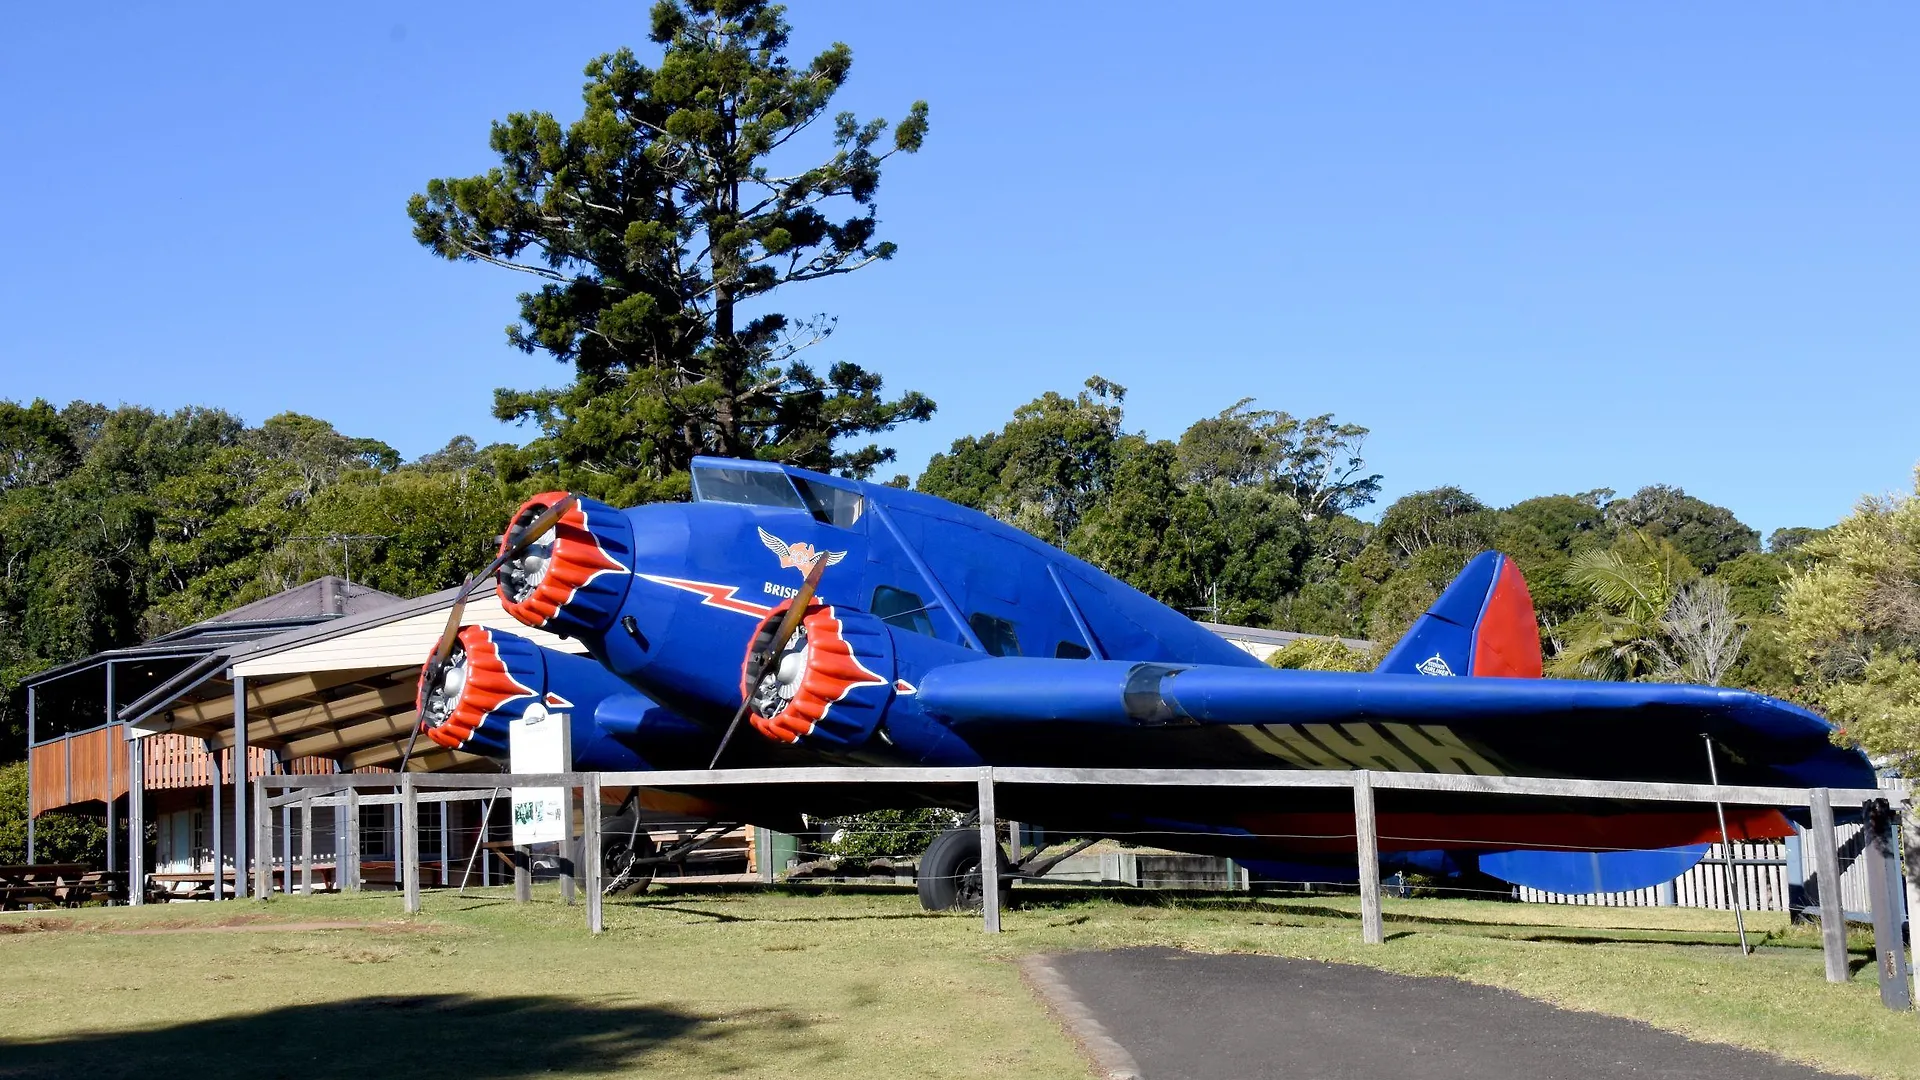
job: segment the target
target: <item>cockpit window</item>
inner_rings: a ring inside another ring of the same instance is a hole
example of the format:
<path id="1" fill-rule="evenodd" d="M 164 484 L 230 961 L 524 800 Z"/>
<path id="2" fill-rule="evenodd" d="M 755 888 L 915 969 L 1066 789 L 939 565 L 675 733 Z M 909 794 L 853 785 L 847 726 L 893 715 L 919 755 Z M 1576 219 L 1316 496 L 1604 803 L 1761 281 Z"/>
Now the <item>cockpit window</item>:
<path id="1" fill-rule="evenodd" d="M 727 503 L 808 510 L 786 472 L 750 470 L 703 466 L 694 468 L 691 473 L 694 497 L 698 501 Z"/>
<path id="2" fill-rule="evenodd" d="M 848 529 L 858 521 L 864 510 L 865 499 L 861 494 L 824 484 L 810 482 L 803 478 L 795 476 L 792 481 L 815 518 L 822 523 Z"/>
<path id="3" fill-rule="evenodd" d="M 927 605 L 919 596 L 911 592 L 889 586 L 881 585 L 874 590 L 870 611 L 883 622 L 896 627 L 929 636 L 935 636 Z"/>
<path id="4" fill-rule="evenodd" d="M 995 656 L 1015 656 L 1021 654 L 1015 629 L 1009 621 L 981 613 L 973 613 L 967 621 L 987 652 Z"/>

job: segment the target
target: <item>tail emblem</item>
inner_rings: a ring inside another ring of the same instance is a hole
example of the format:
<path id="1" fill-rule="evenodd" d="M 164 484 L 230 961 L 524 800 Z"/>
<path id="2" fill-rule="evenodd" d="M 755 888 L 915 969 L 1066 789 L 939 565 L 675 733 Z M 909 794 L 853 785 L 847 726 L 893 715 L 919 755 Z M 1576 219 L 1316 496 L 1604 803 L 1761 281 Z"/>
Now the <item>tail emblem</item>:
<path id="1" fill-rule="evenodd" d="M 1440 654 L 1436 654 L 1417 665 L 1416 669 L 1419 673 L 1429 676 L 1451 677 L 1455 674 Z"/>

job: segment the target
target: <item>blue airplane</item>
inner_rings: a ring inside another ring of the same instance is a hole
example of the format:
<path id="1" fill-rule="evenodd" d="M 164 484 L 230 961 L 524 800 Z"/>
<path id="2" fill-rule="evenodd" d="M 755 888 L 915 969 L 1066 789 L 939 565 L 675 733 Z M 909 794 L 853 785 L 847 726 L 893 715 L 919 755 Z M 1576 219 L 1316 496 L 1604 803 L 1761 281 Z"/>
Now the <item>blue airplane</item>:
<path id="1" fill-rule="evenodd" d="M 587 656 L 557 652 L 501 630 L 459 625 L 459 606 L 421 677 L 418 732 L 445 747 L 504 758 L 510 721 L 536 707 L 569 714 L 575 768 L 610 771 L 821 764 L 1383 770 L 1698 783 L 1709 781 L 1703 734 L 1712 738 L 1725 784 L 1874 787 L 1874 772 L 1862 754 L 1833 744 L 1831 726 L 1812 712 L 1751 692 L 1699 686 L 1544 680 L 1536 614 L 1518 567 L 1497 552 L 1479 554 L 1371 674 L 1273 670 L 1185 616 L 1107 574 L 992 517 L 927 495 L 758 461 L 700 458 L 692 465 L 692 502 L 620 508 L 560 492 L 537 495 L 518 512 L 489 568 L 505 609 L 523 624 L 580 641 Z M 1694 861 L 1721 829 L 1710 807 L 1394 792 L 1379 795 L 1380 846 L 1389 864 L 1459 866 L 1481 855 L 1509 881 L 1628 888 L 1668 879 Z M 1067 837 L 1107 837 L 1233 859 L 1293 880 L 1324 880 L 1354 866 L 1351 802 L 1346 790 L 1013 786 L 1001 793 L 1001 814 Z M 952 793 L 896 787 L 744 785 L 656 795 L 649 806 L 792 831 L 801 812 L 817 818 L 882 807 L 941 805 Z M 977 831 L 957 830 L 938 838 L 921 863 L 921 899 L 932 908 L 978 897 Z M 1784 836 L 1791 826 L 1775 809 L 1727 808 L 1733 839 Z M 652 861 L 640 831 L 619 857 Z M 1678 848 L 1642 859 L 1583 854 Z"/>

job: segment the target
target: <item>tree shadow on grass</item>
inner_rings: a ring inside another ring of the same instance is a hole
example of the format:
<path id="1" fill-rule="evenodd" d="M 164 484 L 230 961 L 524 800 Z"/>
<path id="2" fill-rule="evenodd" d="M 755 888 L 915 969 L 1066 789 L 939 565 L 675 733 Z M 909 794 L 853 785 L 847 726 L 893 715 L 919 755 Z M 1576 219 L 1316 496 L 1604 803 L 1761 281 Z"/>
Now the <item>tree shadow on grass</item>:
<path id="1" fill-rule="evenodd" d="M 484 997 L 448 994 L 356 998 L 134 1031 L 84 1031 L 42 1040 L 0 1040 L 0 1078 L 70 1076 L 94 1078 L 217 1075 L 362 1080 L 374 1076 L 404 1076 L 411 1080 L 497 1080 L 538 1075 L 586 1075 L 641 1070 L 644 1056 L 667 1049 L 678 1059 L 706 1059 L 708 1072 L 727 1073 L 790 1054 L 799 1073 L 828 1067 L 836 1052 L 795 1015 L 773 1010 L 747 1010 L 720 1016 L 700 1016 L 659 1007 L 584 1002 L 548 996 Z"/>

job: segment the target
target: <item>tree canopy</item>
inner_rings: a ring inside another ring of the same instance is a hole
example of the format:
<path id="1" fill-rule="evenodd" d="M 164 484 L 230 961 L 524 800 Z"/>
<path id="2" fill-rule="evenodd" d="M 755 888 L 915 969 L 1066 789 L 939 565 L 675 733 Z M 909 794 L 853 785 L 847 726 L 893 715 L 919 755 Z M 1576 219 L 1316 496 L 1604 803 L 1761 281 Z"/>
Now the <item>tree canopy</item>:
<path id="1" fill-rule="evenodd" d="M 501 163 L 480 176 L 434 179 L 407 204 L 417 242 L 445 260 L 484 262 L 530 276 L 538 287 L 519 296 L 519 320 L 506 331 L 511 345 L 572 366 L 572 382 L 556 388 L 497 391 L 495 416 L 536 426 L 541 435 L 514 455 L 517 469 L 551 478 L 545 482 L 626 503 L 684 495 L 688 462 L 701 453 L 770 459 L 863 477 L 895 456 L 892 450 L 859 439 L 932 416 L 935 403 L 916 391 L 889 397 L 879 374 L 844 360 L 817 367 L 801 355 L 827 339 L 835 323 L 826 315 L 791 316 L 770 306 L 784 287 L 849 273 L 893 257 L 896 245 L 880 238 L 875 199 L 886 160 L 919 150 L 929 128 L 926 102 L 914 102 L 897 124 L 828 110 L 852 72 L 852 51 L 839 42 L 799 65 L 787 57 L 790 29 L 781 6 L 761 0 L 662 0 L 652 8 L 651 35 L 661 59 L 651 67 L 626 48 L 602 55 L 587 65 L 581 116 L 569 124 L 544 111 L 515 112 L 492 126 L 489 144 Z"/>

